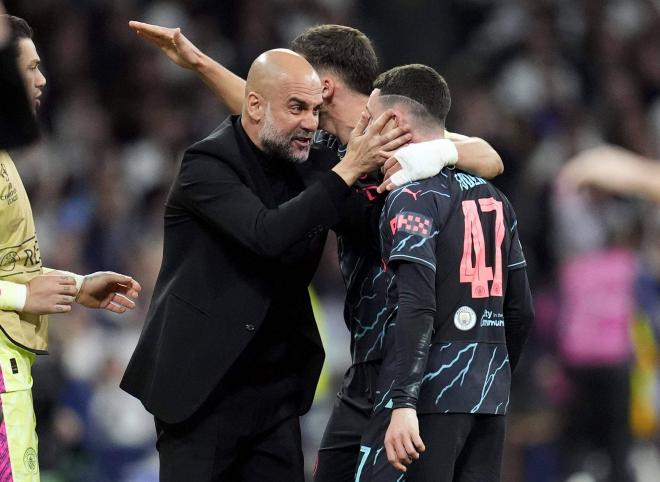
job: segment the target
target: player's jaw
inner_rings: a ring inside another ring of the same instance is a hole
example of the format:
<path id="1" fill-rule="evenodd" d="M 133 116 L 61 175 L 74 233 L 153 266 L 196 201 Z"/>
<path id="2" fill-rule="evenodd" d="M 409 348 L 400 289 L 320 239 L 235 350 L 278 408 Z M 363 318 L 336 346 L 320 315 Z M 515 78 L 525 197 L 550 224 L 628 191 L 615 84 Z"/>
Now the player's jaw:
<path id="1" fill-rule="evenodd" d="M 278 129 L 268 112 L 264 119 L 264 124 L 260 132 L 260 140 L 265 151 L 270 155 L 296 163 L 305 162 L 309 155 L 313 136 L 313 132 L 297 126 L 292 132 L 288 132 Z"/>
<path id="2" fill-rule="evenodd" d="M 41 105 L 41 98 L 43 94 L 43 90 L 46 84 L 46 80 L 39 67 L 40 63 L 40 59 L 35 46 L 31 39 L 23 38 L 18 42 L 18 61 L 19 67 L 24 78 L 26 88 L 34 114 Z"/>

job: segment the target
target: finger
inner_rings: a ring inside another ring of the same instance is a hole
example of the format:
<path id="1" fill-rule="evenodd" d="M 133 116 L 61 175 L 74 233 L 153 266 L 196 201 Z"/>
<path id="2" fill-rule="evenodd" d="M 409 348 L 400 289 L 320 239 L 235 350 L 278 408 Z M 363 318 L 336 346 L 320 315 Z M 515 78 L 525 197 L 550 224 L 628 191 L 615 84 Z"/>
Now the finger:
<path id="1" fill-rule="evenodd" d="M 133 309 L 135 307 L 135 303 L 131 300 L 125 296 L 117 293 L 115 293 L 111 301 L 121 306 L 123 306 L 129 309 Z"/>
<path id="2" fill-rule="evenodd" d="M 382 114 L 378 117 L 370 127 L 370 130 L 373 132 L 380 133 L 384 127 L 391 118 L 395 116 L 394 110 L 388 109 Z"/>
<path id="3" fill-rule="evenodd" d="M 127 308 L 113 302 L 111 302 L 104 308 L 107 310 L 115 313 L 122 314 L 126 312 Z"/>
<path id="4" fill-rule="evenodd" d="M 412 441 L 416 448 L 419 453 L 421 453 L 425 451 L 425 445 L 422 440 L 419 434 L 418 433 L 414 433 L 413 435 L 412 433 Z"/>
<path id="5" fill-rule="evenodd" d="M 131 288 L 138 293 L 141 292 L 142 288 L 140 283 L 137 281 L 133 279 L 131 279 Z"/>
<path id="6" fill-rule="evenodd" d="M 398 159 L 394 156 L 396 155 L 391 155 L 387 161 L 385 162 L 384 166 L 383 166 L 385 170 L 388 170 L 398 165 L 400 169 L 400 165 Z"/>
<path id="7" fill-rule="evenodd" d="M 67 304 L 58 304 L 54 306 L 54 313 L 65 313 L 71 311 L 72 307 L 71 305 Z"/>
<path id="8" fill-rule="evenodd" d="M 75 287 L 75 280 L 73 277 L 67 276 L 60 276 L 58 279 L 59 284 L 62 285 L 74 285 Z"/>
<path id="9" fill-rule="evenodd" d="M 394 174 L 402 169 L 400 165 L 398 164 L 396 164 L 396 165 L 392 167 L 385 172 L 385 175 L 384 180 L 387 180 L 394 175 Z"/>
<path id="10" fill-rule="evenodd" d="M 77 289 L 75 285 L 76 284 L 62 284 L 58 282 L 57 286 L 54 288 L 57 290 L 57 294 L 62 295 L 70 295 L 75 297 L 77 293 Z"/>
<path id="11" fill-rule="evenodd" d="M 399 462 L 396 452 L 392 443 L 390 442 L 385 442 L 385 446 L 387 458 L 390 463 L 396 470 L 400 471 L 405 472 L 406 470 L 405 466 Z"/>
<path id="12" fill-rule="evenodd" d="M 121 284 L 117 284 L 117 292 L 127 296 L 134 299 L 139 297 L 139 294 L 141 290 L 141 286 L 136 282 L 134 282 L 129 285 Z"/>
<path id="13" fill-rule="evenodd" d="M 174 29 L 147 23 L 136 21 L 129 21 L 129 27 L 143 34 L 155 36 L 162 36 L 171 37 Z"/>
<path id="14" fill-rule="evenodd" d="M 72 296 L 67 296 L 63 295 L 65 296 L 60 296 L 58 303 L 58 304 L 63 305 L 68 305 L 72 304 L 75 300 L 76 299 Z"/>
<path id="15" fill-rule="evenodd" d="M 385 180 L 377 187 L 377 191 L 379 194 L 385 192 L 387 189 L 388 182 L 389 181 Z"/>
<path id="16" fill-rule="evenodd" d="M 77 286 L 73 285 L 63 285 L 61 289 L 61 293 L 68 294 L 75 296 L 78 292 Z"/>
<path id="17" fill-rule="evenodd" d="M 353 134 L 356 135 L 362 135 L 366 129 L 368 125 L 370 118 L 369 114 L 365 111 L 362 111 L 358 122 L 354 128 L 353 130 Z"/>
<path id="18" fill-rule="evenodd" d="M 141 292 L 142 288 L 139 282 L 129 277 L 129 281 L 125 283 L 123 282 L 119 283 L 120 286 L 125 287 L 127 291 L 129 296 L 136 297 L 137 297 L 138 293 Z"/>
<path id="19" fill-rule="evenodd" d="M 157 35 L 144 32 L 138 32 L 138 35 L 153 44 L 159 47 L 171 47 L 172 39 L 171 35 L 164 34 L 162 35 Z"/>
<path id="20" fill-rule="evenodd" d="M 397 439 L 394 443 L 394 447 L 397 455 L 397 459 L 402 463 L 410 463 L 409 460 L 410 460 L 405 448 L 402 440 L 401 439 Z"/>
<path id="21" fill-rule="evenodd" d="M 381 147 L 381 151 L 393 151 L 398 149 L 412 140 L 412 135 L 403 131 L 403 129 L 399 127 L 394 129 L 383 136 L 381 140 L 384 143 Z"/>
<path id="22" fill-rule="evenodd" d="M 412 439 L 410 435 L 405 435 L 403 442 L 403 446 L 408 456 L 411 461 L 419 459 L 419 454 L 414 445 Z"/>

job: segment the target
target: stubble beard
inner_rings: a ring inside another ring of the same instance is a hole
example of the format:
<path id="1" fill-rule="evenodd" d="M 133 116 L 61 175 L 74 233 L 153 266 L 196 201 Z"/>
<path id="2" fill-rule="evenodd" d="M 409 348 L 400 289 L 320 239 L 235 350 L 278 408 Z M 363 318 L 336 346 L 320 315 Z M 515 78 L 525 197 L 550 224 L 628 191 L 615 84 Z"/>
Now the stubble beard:
<path id="1" fill-rule="evenodd" d="M 309 155 L 311 144 L 311 139 L 309 146 L 303 150 L 299 150 L 294 147 L 293 142 L 294 137 L 301 136 L 308 137 L 307 133 L 300 129 L 290 134 L 283 133 L 278 129 L 273 120 L 269 105 L 266 111 L 262 128 L 259 133 L 259 139 L 264 151 L 269 155 L 276 158 L 297 164 L 307 161 Z"/>

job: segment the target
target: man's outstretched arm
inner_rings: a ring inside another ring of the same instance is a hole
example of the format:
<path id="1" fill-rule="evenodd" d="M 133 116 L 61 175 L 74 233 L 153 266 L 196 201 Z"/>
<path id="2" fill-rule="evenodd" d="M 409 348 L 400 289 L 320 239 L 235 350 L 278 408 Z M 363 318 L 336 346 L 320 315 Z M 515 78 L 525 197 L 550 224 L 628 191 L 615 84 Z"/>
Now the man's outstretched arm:
<path id="1" fill-rule="evenodd" d="M 560 184 L 564 184 L 580 188 L 585 187 L 593 188 L 617 195 L 636 197 L 649 200 L 656 203 L 660 203 L 660 161 L 644 157 L 620 147 L 609 145 L 604 145 L 585 150 L 569 160 L 563 167 L 559 177 Z"/>
<path id="2" fill-rule="evenodd" d="M 215 61 L 201 51 L 189 40 L 182 34 L 180 28 L 169 28 L 131 20 L 128 25 L 140 36 L 162 50 L 172 62 L 181 67 L 191 70 L 196 73 L 215 95 L 227 108 L 231 113 L 239 114 L 242 110 L 245 86 L 245 80 L 236 75 L 219 63 Z"/>

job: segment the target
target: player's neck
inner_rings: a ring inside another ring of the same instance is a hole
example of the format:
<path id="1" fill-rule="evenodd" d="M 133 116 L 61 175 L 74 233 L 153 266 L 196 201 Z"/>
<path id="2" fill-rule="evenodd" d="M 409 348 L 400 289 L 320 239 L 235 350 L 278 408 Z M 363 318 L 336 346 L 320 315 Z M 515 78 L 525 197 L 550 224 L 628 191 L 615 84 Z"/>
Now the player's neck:
<path id="1" fill-rule="evenodd" d="M 445 132 L 444 128 L 422 129 L 413 129 L 411 132 L 412 136 L 411 143 L 417 143 L 435 140 L 441 139 L 445 139 Z"/>
<path id="2" fill-rule="evenodd" d="M 334 129 L 334 133 L 339 139 L 342 144 L 346 145 L 350 138 L 351 133 L 360 118 L 361 113 L 365 108 L 368 98 L 366 95 L 352 92 L 347 89 L 343 92 L 341 96 L 336 96 L 333 98 L 332 105 L 328 107 L 331 118 L 330 122 Z"/>

